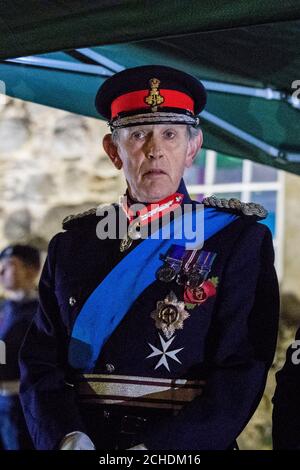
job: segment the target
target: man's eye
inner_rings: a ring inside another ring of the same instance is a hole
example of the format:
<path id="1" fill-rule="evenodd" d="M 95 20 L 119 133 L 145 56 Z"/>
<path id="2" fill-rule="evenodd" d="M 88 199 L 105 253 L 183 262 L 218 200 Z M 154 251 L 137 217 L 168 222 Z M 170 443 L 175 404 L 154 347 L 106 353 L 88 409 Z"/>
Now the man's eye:
<path id="1" fill-rule="evenodd" d="M 145 138 L 145 132 L 141 131 L 136 131 L 134 132 L 133 132 L 131 136 L 133 136 L 131 137 L 137 140 L 141 140 Z"/>
<path id="2" fill-rule="evenodd" d="M 164 133 L 165 137 L 169 139 L 173 139 L 175 137 L 176 133 L 172 130 L 166 130 Z"/>

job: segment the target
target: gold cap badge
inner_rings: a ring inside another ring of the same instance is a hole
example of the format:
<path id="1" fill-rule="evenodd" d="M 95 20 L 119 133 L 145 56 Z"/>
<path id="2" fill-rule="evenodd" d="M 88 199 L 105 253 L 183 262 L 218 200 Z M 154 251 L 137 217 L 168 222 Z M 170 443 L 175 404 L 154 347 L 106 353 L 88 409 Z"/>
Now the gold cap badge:
<path id="1" fill-rule="evenodd" d="M 160 82 L 157 78 L 153 78 L 149 80 L 150 88 L 148 95 L 144 98 L 145 103 L 152 107 L 151 108 L 152 112 L 157 112 L 157 106 L 161 105 L 165 100 L 163 96 L 161 95 L 160 94 L 159 88 Z"/>

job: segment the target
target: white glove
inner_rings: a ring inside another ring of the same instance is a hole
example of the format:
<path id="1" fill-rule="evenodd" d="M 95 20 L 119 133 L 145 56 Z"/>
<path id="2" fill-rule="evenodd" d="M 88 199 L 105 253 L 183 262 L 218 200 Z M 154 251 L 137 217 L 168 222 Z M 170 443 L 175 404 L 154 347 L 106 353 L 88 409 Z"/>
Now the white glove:
<path id="1" fill-rule="evenodd" d="M 148 450 L 143 443 L 140 444 L 135 446 L 128 449 L 126 450 Z"/>
<path id="2" fill-rule="evenodd" d="M 95 447 L 93 443 L 89 437 L 84 433 L 77 431 L 68 434 L 62 439 L 59 450 L 95 450 Z"/>

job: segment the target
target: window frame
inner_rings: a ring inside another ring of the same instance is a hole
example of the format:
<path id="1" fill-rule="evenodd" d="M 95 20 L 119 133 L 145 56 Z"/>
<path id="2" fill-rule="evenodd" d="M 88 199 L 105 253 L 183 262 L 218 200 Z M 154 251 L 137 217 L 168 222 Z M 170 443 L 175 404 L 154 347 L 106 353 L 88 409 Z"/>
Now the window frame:
<path id="1" fill-rule="evenodd" d="M 283 265 L 284 229 L 284 213 L 285 185 L 284 171 L 277 170 L 277 180 L 265 182 L 252 182 L 253 163 L 255 163 L 249 160 L 243 159 L 242 164 L 242 178 L 241 182 L 227 183 L 215 183 L 217 167 L 217 152 L 212 150 L 205 150 L 204 184 L 193 184 L 187 185 L 187 189 L 192 197 L 204 193 L 204 197 L 228 192 L 233 193 L 240 193 L 242 202 L 250 202 L 252 192 L 267 192 L 269 191 L 276 192 L 275 230 L 275 234 L 273 238 L 273 242 L 275 251 L 275 266 L 279 281 L 282 281 L 283 271 Z"/>

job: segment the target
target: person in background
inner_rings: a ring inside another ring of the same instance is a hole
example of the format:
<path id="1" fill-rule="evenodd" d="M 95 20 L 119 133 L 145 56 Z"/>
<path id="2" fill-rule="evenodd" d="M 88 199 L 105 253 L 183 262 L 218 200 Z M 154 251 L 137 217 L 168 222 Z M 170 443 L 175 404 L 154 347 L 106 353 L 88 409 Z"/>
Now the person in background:
<path id="1" fill-rule="evenodd" d="M 0 283 L 5 293 L 5 297 L 0 303 L 0 339 L 5 347 L 5 359 L 0 364 L 0 443 L 2 448 L 6 450 L 18 450 L 31 448 L 32 446 L 23 415 L 19 399 L 19 373 L 18 356 L 20 347 L 30 323 L 37 309 L 38 301 L 36 282 L 40 269 L 40 254 L 38 250 L 28 245 L 15 244 L 7 247 L 0 252 Z"/>

